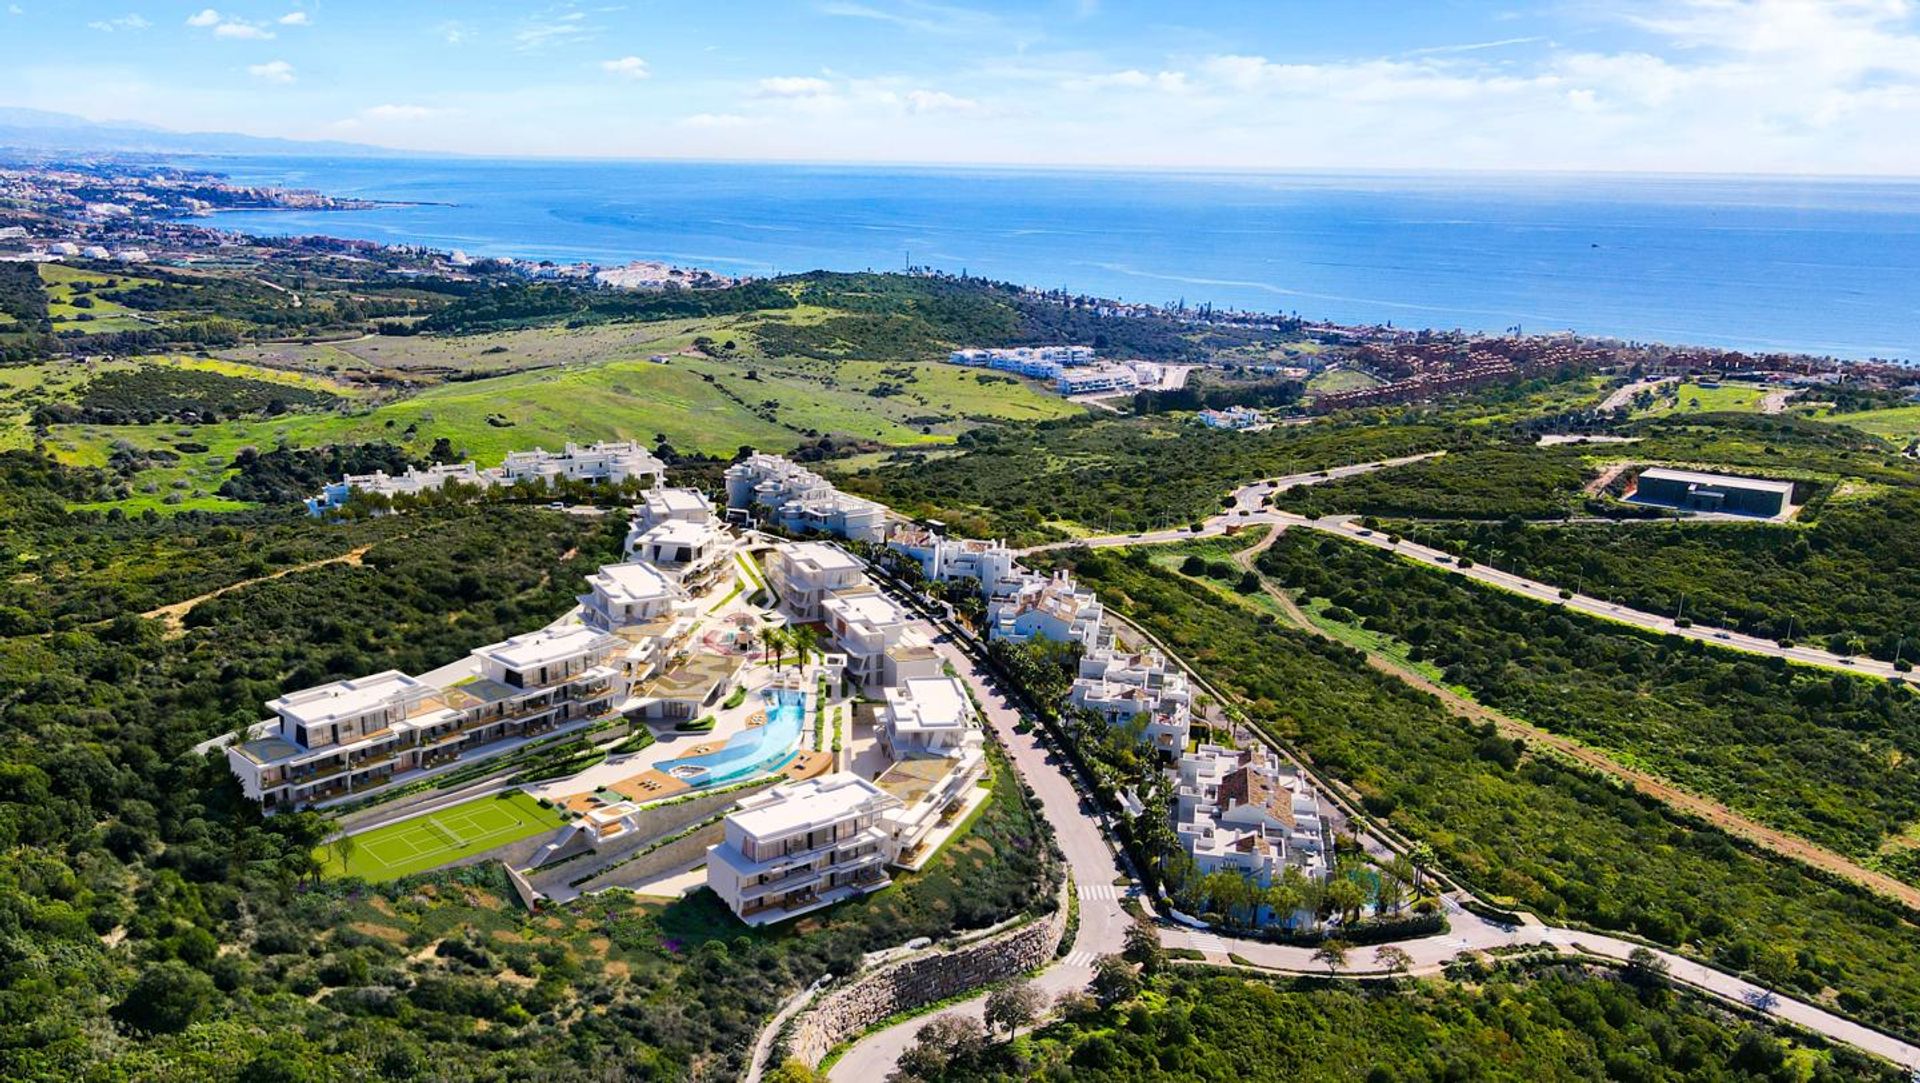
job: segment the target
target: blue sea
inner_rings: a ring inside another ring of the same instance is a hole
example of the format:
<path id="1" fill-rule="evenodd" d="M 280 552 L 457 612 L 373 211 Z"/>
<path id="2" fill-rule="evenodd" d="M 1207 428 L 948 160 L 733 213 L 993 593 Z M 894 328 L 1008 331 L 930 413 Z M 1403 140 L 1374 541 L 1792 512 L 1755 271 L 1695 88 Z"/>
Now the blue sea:
<path id="1" fill-rule="evenodd" d="M 1470 175 L 1200 174 L 697 163 L 238 157 L 182 160 L 248 182 L 314 187 L 333 194 L 436 204 L 347 212 L 264 212 L 221 215 L 220 225 L 266 235 L 322 233 L 526 258 L 617 263 L 640 257 L 752 274 L 923 266 L 1136 301 L 1206 303 L 1353 323 L 1483 330 L 1575 330 L 1633 340 L 1920 360 L 1920 181 Z"/>

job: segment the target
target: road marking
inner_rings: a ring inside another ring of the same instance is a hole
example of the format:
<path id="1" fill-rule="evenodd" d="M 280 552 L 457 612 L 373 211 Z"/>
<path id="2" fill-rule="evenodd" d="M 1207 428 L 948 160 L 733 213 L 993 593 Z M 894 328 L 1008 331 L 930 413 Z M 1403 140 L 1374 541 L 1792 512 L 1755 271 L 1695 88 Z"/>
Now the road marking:
<path id="1" fill-rule="evenodd" d="M 1096 953 L 1084 950 L 1077 950 L 1070 953 L 1063 962 L 1063 966 L 1078 968 L 1092 968 L 1097 958 Z"/>
<path id="2" fill-rule="evenodd" d="M 1111 884 L 1083 884 L 1078 887 L 1079 898 L 1083 900 L 1116 900 L 1121 897 L 1123 889 Z"/>
<path id="3" fill-rule="evenodd" d="M 1229 948 L 1225 941 L 1217 935 L 1211 933 L 1198 931 L 1189 931 L 1188 936 L 1189 946 L 1206 954 L 1215 955 L 1224 955 L 1229 953 Z"/>

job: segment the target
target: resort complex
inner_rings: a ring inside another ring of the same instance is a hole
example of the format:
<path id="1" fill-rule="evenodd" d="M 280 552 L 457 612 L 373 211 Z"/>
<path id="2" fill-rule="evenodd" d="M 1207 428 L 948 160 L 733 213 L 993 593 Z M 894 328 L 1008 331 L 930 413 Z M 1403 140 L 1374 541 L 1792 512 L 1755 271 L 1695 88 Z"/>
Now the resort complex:
<path id="1" fill-rule="evenodd" d="M 1098 362 L 1092 346 L 1063 345 L 1049 346 L 954 350 L 948 357 L 951 364 L 1010 372 L 1036 379 L 1053 381 L 1056 392 L 1067 396 L 1122 392 L 1159 387 L 1166 371 L 1161 365 L 1147 361 Z"/>
<path id="2" fill-rule="evenodd" d="M 657 485 L 664 477 L 665 465 L 636 441 L 618 441 L 579 446 L 568 443 L 558 454 L 540 449 L 509 452 L 500 466 L 482 469 L 471 461 L 454 464 L 436 464 L 423 469 L 411 467 L 397 476 L 380 471 L 343 477 L 306 501 L 309 512 L 317 516 L 343 507 L 357 494 L 388 499 L 439 490 L 454 484 L 483 489 L 501 486 L 532 485 L 547 487 L 558 481 L 616 485 L 631 481 L 641 485 Z"/>

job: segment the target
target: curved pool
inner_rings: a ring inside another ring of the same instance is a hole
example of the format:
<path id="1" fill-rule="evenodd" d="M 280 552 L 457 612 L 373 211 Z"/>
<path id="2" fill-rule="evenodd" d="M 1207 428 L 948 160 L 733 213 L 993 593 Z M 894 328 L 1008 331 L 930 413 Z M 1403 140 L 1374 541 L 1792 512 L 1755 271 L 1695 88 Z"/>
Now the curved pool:
<path id="1" fill-rule="evenodd" d="M 792 757 L 804 726 L 806 711 L 806 693 L 792 689 L 771 690 L 766 724 L 734 735 L 721 749 L 659 763 L 657 769 L 693 786 L 711 785 L 782 766 Z"/>

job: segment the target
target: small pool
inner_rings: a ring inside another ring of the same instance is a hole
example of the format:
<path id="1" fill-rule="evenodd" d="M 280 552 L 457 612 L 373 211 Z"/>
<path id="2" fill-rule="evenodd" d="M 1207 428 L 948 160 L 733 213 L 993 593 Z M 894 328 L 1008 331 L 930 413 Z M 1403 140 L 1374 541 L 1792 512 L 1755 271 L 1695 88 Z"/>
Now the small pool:
<path id="1" fill-rule="evenodd" d="M 658 765 L 658 769 L 693 786 L 712 785 L 783 766 L 794 754 L 806 718 L 806 692 L 789 689 L 770 690 L 766 724 L 734 735 L 723 748 L 710 752 L 666 761 Z"/>

